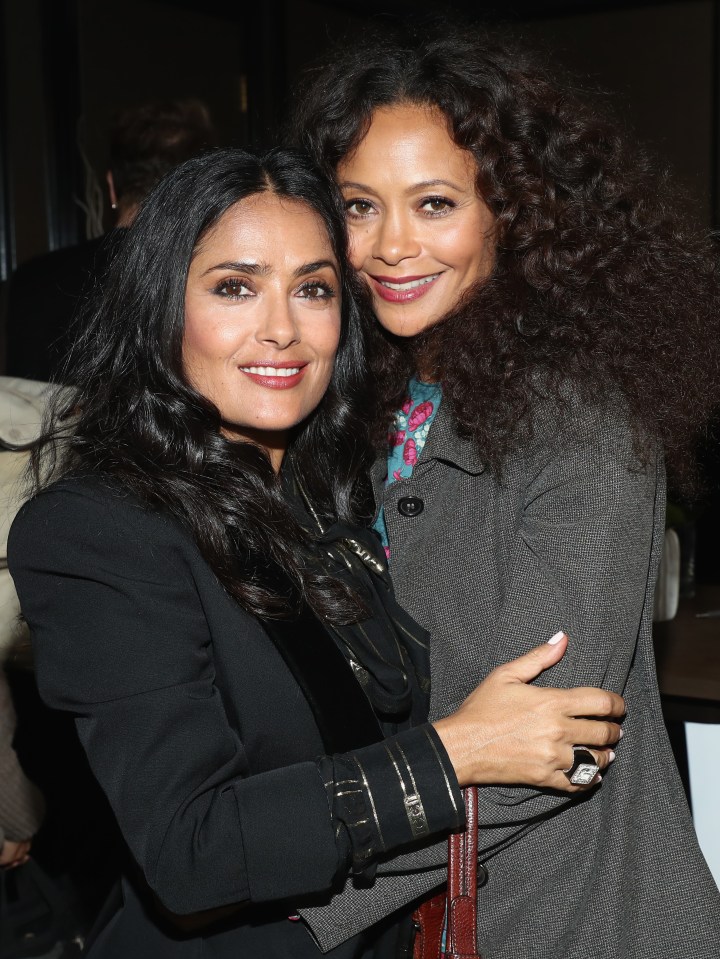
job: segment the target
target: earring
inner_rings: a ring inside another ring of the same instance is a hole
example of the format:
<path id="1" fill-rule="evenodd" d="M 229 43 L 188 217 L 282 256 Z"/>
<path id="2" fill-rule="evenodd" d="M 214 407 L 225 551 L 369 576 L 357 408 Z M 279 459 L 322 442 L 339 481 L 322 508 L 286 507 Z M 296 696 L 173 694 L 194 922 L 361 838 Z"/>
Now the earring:
<path id="1" fill-rule="evenodd" d="M 113 203 L 115 202 L 111 203 L 111 208 L 112 210 L 116 210 L 117 208 L 117 203 Z"/>

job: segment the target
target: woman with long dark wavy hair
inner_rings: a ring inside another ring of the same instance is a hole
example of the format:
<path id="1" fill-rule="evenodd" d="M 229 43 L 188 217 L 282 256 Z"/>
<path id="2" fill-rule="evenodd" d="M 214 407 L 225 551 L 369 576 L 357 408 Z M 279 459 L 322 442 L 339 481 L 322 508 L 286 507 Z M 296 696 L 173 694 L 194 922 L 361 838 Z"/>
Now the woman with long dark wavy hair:
<path id="1" fill-rule="evenodd" d="M 552 682 L 606 684 L 626 696 L 628 711 L 618 757 L 599 790 L 581 797 L 518 787 L 480 788 L 480 848 L 488 880 L 479 893 L 479 942 L 484 959 L 648 959 L 655 956 L 717 957 L 720 940 L 720 897 L 699 851 L 663 724 L 653 658 L 651 617 L 664 526 L 665 460 L 678 485 L 693 483 L 692 447 L 718 393 L 720 340 L 717 262 L 709 239 L 686 226 L 670 185 L 640 149 L 627 143 L 616 127 L 530 56 L 484 33 L 441 23 L 354 37 L 312 73 L 294 118 L 295 136 L 337 182 L 345 199 L 352 262 L 371 293 L 377 321 L 370 356 L 377 397 L 375 409 L 377 529 L 385 544 L 399 600 L 431 632 L 432 717 L 452 709 L 488 669 L 529 647 L 538 628 L 563 628 L 574 641 Z M 380 915 L 438 887 L 445 848 L 441 843 L 419 855 L 381 869 L 373 889 L 352 891 L 307 919 L 321 942 L 330 946 L 352 932 L 359 916 Z"/>
<path id="2" fill-rule="evenodd" d="M 107 795 L 131 855 L 126 873 L 93 937 L 90 956 L 144 959 L 184 956 L 318 956 L 318 947 L 295 913 L 300 904 L 327 902 L 350 873 L 367 882 L 379 861 L 410 843 L 459 827 L 462 807 L 460 786 L 470 782 L 523 782 L 580 792 L 564 775 L 575 741 L 589 742 L 603 770 L 619 737 L 623 699 L 602 690 L 538 690 L 528 682 L 561 659 L 568 641 L 559 635 L 483 681 L 458 712 L 433 726 L 427 723 L 427 637 L 397 605 L 373 536 L 360 527 L 367 510 L 365 469 L 373 452 L 363 414 L 367 384 L 364 316 L 346 260 L 343 209 L 329 186 L 301 154 L 276 150 L 262 159 L 229 150 L 187 162 L 161 182 L 129 229 L 76 354 L 75 388 L 59 399 L 51 427 L 34 451 L 38 490 L 11 527 L 8 560 L 33 637 L 39 690 L 50 705 L 72 713 L 94 774 Z M 390 958 L 407 926 L 394 920 L 349 939 L 332 952 L 335 956 Z"/>

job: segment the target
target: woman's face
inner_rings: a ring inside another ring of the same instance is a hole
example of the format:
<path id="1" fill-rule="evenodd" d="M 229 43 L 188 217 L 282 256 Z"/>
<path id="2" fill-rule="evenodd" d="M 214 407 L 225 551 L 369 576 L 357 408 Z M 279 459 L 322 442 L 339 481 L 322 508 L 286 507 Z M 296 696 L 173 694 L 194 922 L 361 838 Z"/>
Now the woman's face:
<path id="1" fill-rule="evenodd" d="M 489 275 L 494 261 L 493 216 L 476 191 L 476 164 L 471 154 L 455 145 L 448 132 L 444 116 L 438 111 L 424 106 L 402 104 L 376 109 L 366 137 L 338 166 L 338 179 L 345 201 L 350 237 L 351 261 L 371 287 L 376 315 L 384 327 L 398 336 L 413 336 L 432 325 L 450 311 L 470 286 Z"/>
<path id="2" fill-rule="evenodd" d="M 291 429 L 307 417 L 317 407 L 329 384 L 341 329 L 339 266 L 321 218 L 304 203 L 265 192 L 245 199 L 230 207 L 195 249 L 186 284 L 183 368 L 190 384 L 219 408 L 227 437 L 255 442 L 268 450 L 275 469 L 279 468 Z"/>

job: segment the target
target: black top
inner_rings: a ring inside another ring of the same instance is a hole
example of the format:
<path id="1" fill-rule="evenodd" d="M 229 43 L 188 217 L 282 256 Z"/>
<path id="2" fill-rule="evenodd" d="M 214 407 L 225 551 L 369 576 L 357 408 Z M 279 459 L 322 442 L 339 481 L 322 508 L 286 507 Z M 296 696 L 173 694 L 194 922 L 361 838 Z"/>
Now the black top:
<path id="1" fill-rule="evenodd" d="M 11 529 L 8 557 L 23 609 L 33 633 L 39 689 L 50 706 L 71 711 L 94 773 L 108 797 L 141 875 L 124 880 L 124 907 L 114 915 L 93 946 L 90 956 L 177 957 L 202 937 L 203 956 L 319 955 L 303 925 L 286 919 L 299 904 L 325 901 L 352 870 L 369 880 L 371 864 L 412 842 L 459 827 L 463 819 L 462 795 L 439 738 L 428 723 L 410 729 L 407 701 L 397 716 L 375 714 L 389 740 L 367 743 L 367 725 L 356 747 L 328 756 L 306 677 L 296 677 L 276 638 L 226 594 L 187 533 L 174 519 L 148 509 L 98 478 L 57 483 L 24 506 Z M 377 591 L 387 621 L 403 627 L 372 632 L 374 646 L 383 634 L 382 661 L 408 668 L 413 701 L 421 697 L 410 658 L 396 643 L 410 622 L 396 606 L 386 579 Z M 163 919 L 164 910 L 186 914 L 233 904 L 245 905 L 216 930 L 180 934 Z M 325 643 L 329 636 L 344 655 L 333 669 L 346 668 L 345 680 L 356 681 L 348 661 L 362 654 L 362 642 L 314 631 L 307 621 L 299 632 L 302 643 Z M 357 937 L 334 951 L 336 956 L 385 956 L 380 939 Z M 409 626 L 410 640 L 420 651 L 425 640 L 418 626 Z"/>

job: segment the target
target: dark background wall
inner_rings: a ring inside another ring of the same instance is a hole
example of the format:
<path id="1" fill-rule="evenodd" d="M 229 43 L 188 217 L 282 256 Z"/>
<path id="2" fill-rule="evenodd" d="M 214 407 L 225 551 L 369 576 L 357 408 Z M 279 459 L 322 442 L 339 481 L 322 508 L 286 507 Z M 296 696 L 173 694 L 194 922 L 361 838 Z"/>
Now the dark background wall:
<path id="1" fill-rule="evenodd" d="M 387 12 L 416 16 L 422 8 L 440 12 L 447 5 L 400 1 L 271 0 L 258 11 L 252 3 L 225 4 L 212 0 L 126 0 L 116 5 L 90 0 L 4 0 L 2 30 L 4 53 L 0 75 L 0 170 L 4 187 L 0 212 L 0 281 L 18 262 L 85 236 L 88 222 L 78 202 L 85 201 L 89 168 L 101 183 L 106 163 L 107 133 L 112 114 L 121 107 L 158 97 L 200 96 L 209 104 L 223 142 L 240 144 L 264 138 L 283 113 L 302 70 L 333 38 L 358 36 L 368 19 Z M 552 0 L 472 4 L 473 14 L 488 21 L 505 20 L 532 45 L 541 45 L 552 60 L 574 72 L 585 84 L 603 89 L 627 123 L 675 169 L 703 223 L 714 222 L 717 143 L 718 0 L 676 0 L 672 2 L 559 2 Z"/>
<path id="2" fill-rule="evenodd" d="M 521 32 L 530 40 L 542 40 L 557 60 L 591 83 L 608 91 L 615 107 L 641 139 L 651 144 L 661 158 L 672 166 L 691 193 L 700 215 L 708 225 L 713 220 L 715 109 L 716 34 L 714 29 L 717 4 L 710 0 L 681 0 L 681 2 L 640 6 L 628 4 L 627 8 L 537 19 L 521 25 Z"/>
<path id="3" fill-rule="evenodd" d="M 4 0 L 0 7 L 0 374 L 4 369 L 4 298 L 11 269 L 38 254 L 86 238 L 90 222 L 83 208 L 94 196 L 101 209 L 100 223 L 109 226 L 109 210 L 104 191 L 108 128 L 115 110 L 153 98 L 199 96 L 208 103 L 224 145 L 264 141 L 283 116 L 304 68 L 335 38 L 352 44 L 371 18 L 387 15 L 416 17 L 425 10 L 441 15 L 449 4 L 422 0 L 265 0 L 263 4 L 217 0 L 124 0 L 111 4 L 95 0 Z M 675 171 L 701 224 L 718 225 L 720 31 L 720 0 L 454 0 L 459 9 L 491 24 L 501 21 L 590 88 L 601 89 L 627 124 Z"/>

